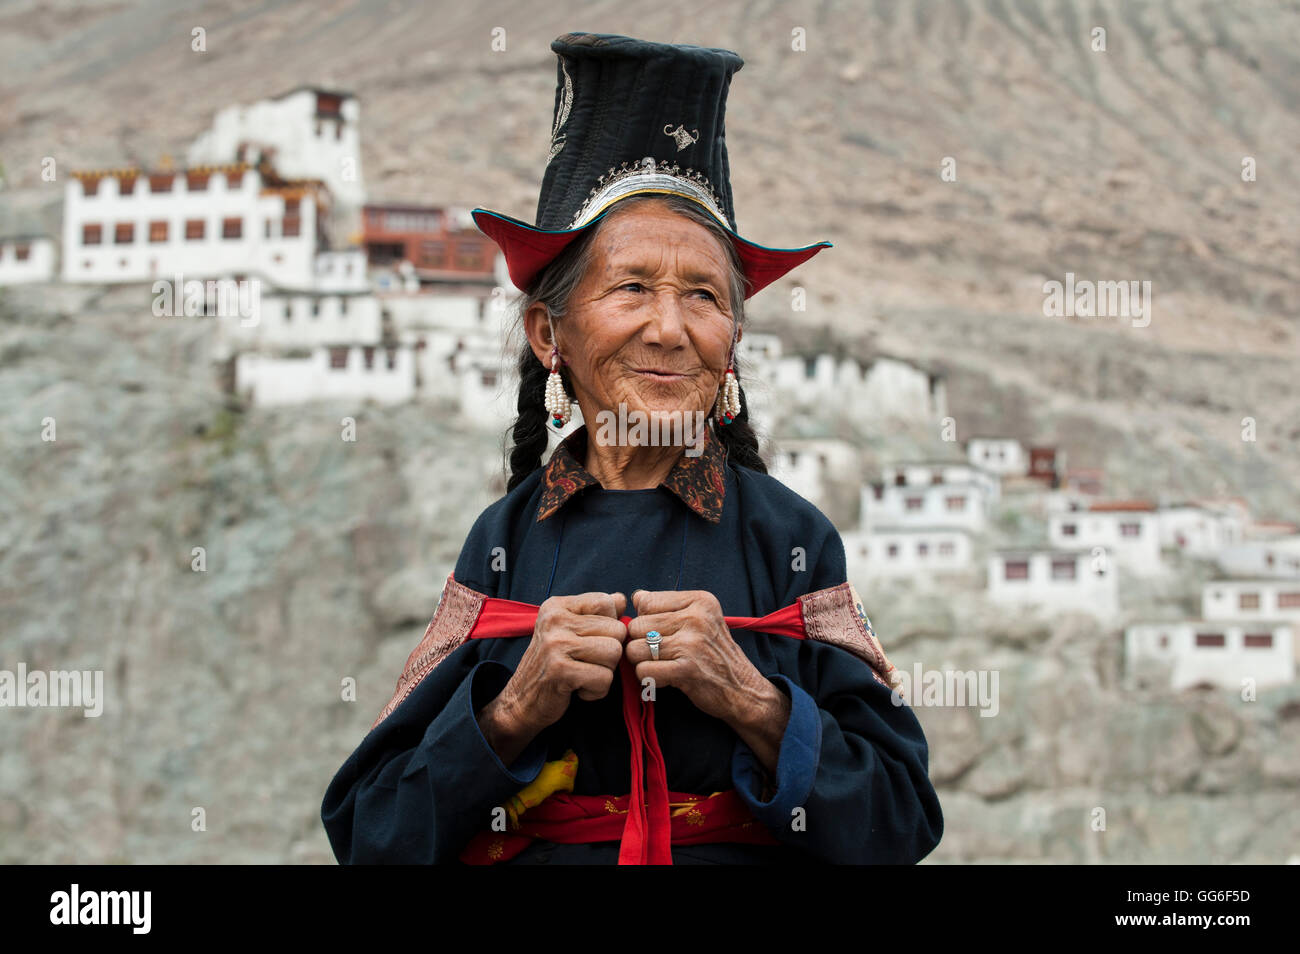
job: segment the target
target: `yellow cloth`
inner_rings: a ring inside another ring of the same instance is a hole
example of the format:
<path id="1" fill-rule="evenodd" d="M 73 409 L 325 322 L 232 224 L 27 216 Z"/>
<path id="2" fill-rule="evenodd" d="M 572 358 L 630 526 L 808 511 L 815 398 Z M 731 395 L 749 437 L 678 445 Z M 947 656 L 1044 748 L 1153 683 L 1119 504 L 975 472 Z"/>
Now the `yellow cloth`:
<path id="1" fill-rule="evenodd" d="M 519 828 L 519 819 L 528 809 L 536 806 L 557 791 L 572 792 L 578 761 L 576 754 L 571 750 L 567 750 L 561 760 L 546 763 L 535 780 L 509 800 L 505 807 L 512 828 Z"/>

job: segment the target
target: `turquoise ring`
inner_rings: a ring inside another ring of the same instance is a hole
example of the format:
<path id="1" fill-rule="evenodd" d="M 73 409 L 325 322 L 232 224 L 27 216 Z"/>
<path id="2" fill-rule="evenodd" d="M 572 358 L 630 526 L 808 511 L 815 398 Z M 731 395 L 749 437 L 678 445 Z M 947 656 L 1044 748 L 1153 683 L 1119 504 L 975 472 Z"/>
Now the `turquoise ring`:
<path id="1" fill-rule="evenodd" d="M 662 640 L 662 635 L 657 631 L 651 630 L 645 637 L 651 653 L 651 657 L 654 661 L 659 659 L 660 644 Z"/>

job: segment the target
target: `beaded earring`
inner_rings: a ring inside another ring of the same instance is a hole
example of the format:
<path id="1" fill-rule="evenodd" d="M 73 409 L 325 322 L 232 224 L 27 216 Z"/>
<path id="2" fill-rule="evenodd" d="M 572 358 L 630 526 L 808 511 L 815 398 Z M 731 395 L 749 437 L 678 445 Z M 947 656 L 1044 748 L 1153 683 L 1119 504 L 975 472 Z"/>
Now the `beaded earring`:
<path id="1" fill-rule="evenodd" d="M 546 384 L 544 405 L 550 417 L 551 424 L 557 429 L 561 429 L 571 420 L 572 404 L 565 390 L 561 376 L 558 371 L 560 359 L 558 344 L 554 344 L 551 355 L 551 370 Z M 552 328 L 551 333 L 552 342 L 556 341 Z"/>
<path id="2" fill-rule="evenodd" d="M 714 414 L 716 422 L 720 425 L 726 425 L 736 418 L 741 412 L 740 391 L 734 369 L 734 339 L 726 373 L 715 403 Z"/>

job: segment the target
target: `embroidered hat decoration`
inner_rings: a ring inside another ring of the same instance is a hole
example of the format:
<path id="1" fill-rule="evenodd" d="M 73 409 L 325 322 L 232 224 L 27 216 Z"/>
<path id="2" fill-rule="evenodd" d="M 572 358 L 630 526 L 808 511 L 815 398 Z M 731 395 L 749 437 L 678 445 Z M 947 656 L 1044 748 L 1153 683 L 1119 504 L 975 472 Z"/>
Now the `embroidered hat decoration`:
<path id="1" fill-rule="evenodd" d="M 557 86 L 548 157 L 541 187 L 535 226 L 501 213 L 477 207 L 472 214 L 478 227 L 502 249 L 512 283 L 525 291 L 547 265 L 622 198 L 641 194 L 679 195 L 692 200 L 711 214 L 729 234 L 745 270 L 746 299 L 832 244 L 825 241 L 797 248 L 770 248 L 741 237 L 736 227 L 724 127 L 726 100 L 732 77 L 744 64 L 740 56 L 729 50 L 681 44 L 666 44 L 607 34 L 569 33 L 550 44 L 557 57 Z"/>

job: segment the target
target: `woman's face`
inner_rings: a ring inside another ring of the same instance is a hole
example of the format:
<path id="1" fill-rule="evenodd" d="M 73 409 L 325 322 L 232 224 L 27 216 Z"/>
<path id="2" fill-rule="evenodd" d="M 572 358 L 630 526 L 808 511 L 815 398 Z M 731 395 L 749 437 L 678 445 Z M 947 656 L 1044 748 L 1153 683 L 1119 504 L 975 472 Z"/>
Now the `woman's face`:
<path id="1" fill-rule="evenodd" d="M 619 403 L 625 404 L 629 415 L 636 411 L 655 419 L 658 412 L 710 412 L 727 366 L 734 319 L 729 302 L 729 265 L 722 244 L 707 228 L 667 209 L 661 202 L 647 201 L 608 213 L 593 244 L 591 265 L 570 300 L 568 314 L 554 324 L 561 354 L 568 362 L 573 390 L 585 419 L 594 431 L 598 411 L 618 412 Z M 545 309 L 535 305 L 541 320 L 530 311 L 529 337 L 540 360 L 551 366 Z"/>

